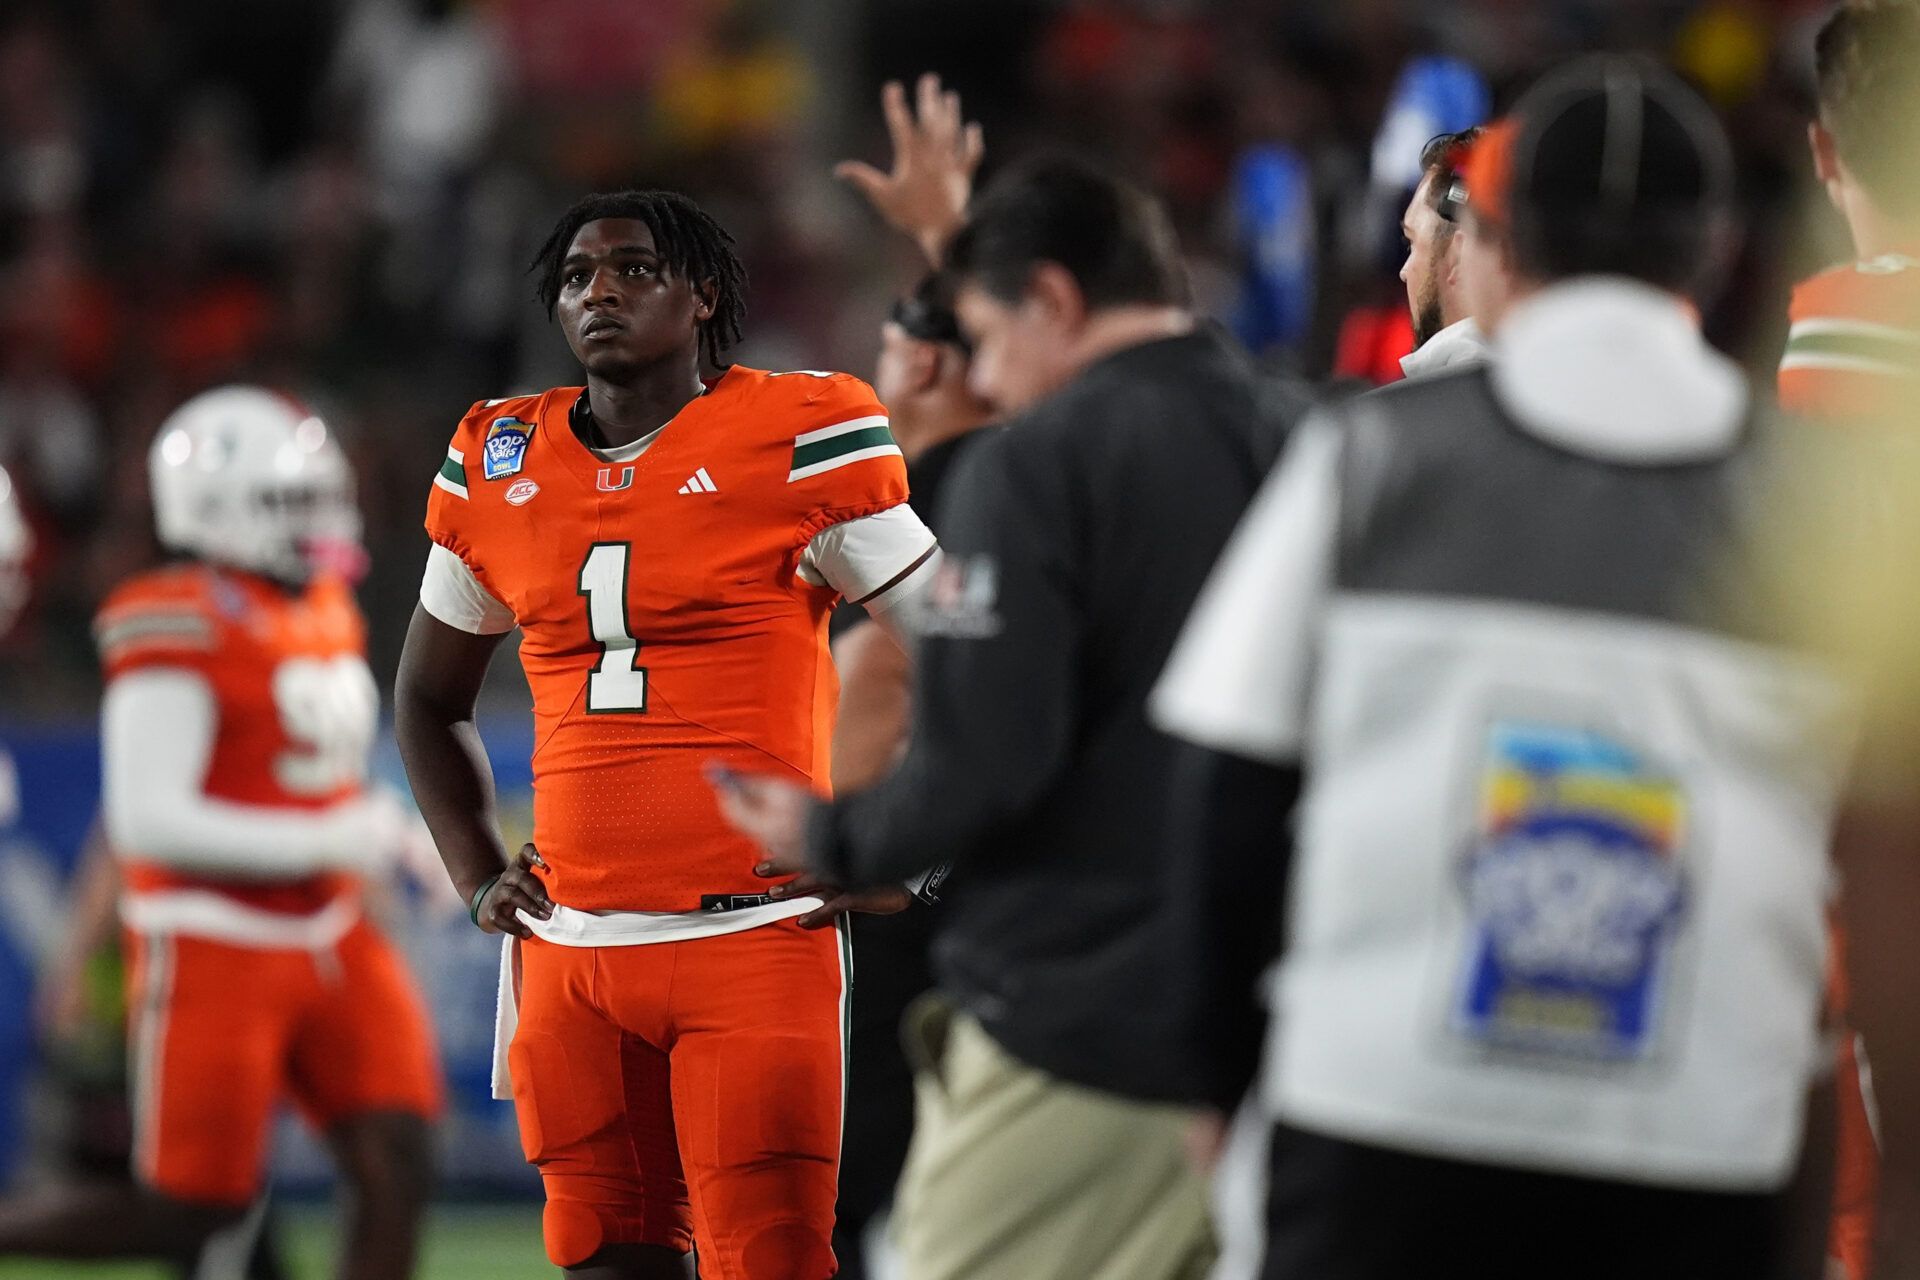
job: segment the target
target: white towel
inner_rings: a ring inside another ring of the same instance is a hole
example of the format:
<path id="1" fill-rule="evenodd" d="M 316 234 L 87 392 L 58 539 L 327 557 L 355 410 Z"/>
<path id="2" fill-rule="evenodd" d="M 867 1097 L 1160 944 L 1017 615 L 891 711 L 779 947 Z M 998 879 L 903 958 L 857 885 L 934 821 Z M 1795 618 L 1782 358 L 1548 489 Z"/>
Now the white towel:
<path id="1" fill-rule="evenodd" d="M 496 1004 L 496 1017 L 491 1072 L 491 1094 L 495 1100 L 512 1100 L 512 1086 L 508 1063 L 508 1050 L 517 1029 L 518 1015 L 514 976 L 515 950 L 519 940 L 512 935 L 503 934 Z"/>

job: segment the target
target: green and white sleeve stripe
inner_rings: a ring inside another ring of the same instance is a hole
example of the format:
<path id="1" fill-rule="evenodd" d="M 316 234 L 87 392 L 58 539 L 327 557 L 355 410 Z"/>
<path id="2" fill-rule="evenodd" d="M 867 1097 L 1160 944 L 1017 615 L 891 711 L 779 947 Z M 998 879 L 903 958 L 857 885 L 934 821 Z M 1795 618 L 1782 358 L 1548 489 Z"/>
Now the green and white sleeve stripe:
<path id="1" fill-rule="evenodd" d="M 434 479 L 434 485 L 464 500 L 469 498 L 463 455 L 457 448 L 449 447 L 447 455 Z"/>
<path id="2" fill-rule="evenodd" d="M 197 610 L 156 607 L 141 611 L 116 614 L 102 619 L 94 628 L 97 648 L 104 654 L 138 643 L 161 642 L 182 647 L 211 648 L 214 638 L 212 625 Z"/>
<path id="3" fill-rule="evenodd" d="M 890 432 L 887 417 L 883 415 L 870 415 L 807 432 L 795 437 L 791 468 L 788 479 L 790 483 L 864 460 L 889 455 L 899 455 L 900 451 Z"/>
<path id="4" fill-rule="evenodd" d="M 1812 318 L 1796 322 L 1790 329 L 1781 369 L 1824 369 L 1900 375 L 1920 373 L 1920 332 L 1898 327 L 1848 319 Z"/>

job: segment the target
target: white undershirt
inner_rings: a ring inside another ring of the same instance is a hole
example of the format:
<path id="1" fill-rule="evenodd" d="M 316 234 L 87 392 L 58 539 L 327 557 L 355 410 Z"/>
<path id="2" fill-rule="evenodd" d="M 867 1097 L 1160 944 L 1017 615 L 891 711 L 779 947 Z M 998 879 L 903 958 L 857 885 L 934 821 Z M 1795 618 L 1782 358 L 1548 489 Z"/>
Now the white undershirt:
<path id="1" fill-rule="evenodd" d="M 643 455 L 665 429 L 664 424 L 625 445 L 603 449 L 589 446 L 589 451 L 602 462 L 621 464 L 633 462 Z"/>

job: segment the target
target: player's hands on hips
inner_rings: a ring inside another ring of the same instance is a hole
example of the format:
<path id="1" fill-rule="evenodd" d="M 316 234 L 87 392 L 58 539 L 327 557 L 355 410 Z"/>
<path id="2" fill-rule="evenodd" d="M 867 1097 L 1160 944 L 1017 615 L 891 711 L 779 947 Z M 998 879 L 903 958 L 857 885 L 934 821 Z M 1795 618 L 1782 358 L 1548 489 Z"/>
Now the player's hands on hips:
<path id="1" fill-rule="evenodd" d="M 985 149 L 980 125 L 963 122 L 958 92 L 943 90 L 938 75 L 927 73 L 917 83 L 917 112 L 908 106 L 906 89 L 897 80 L 883 88 L 882 105 L 893 148 L 892 170 L 888 174 L 859 161 L 843 161 L 833 169 L 836 176 L 854 185 L 889 224 L 916 240 L 932 264 L 938 266 L 946 242 L 963 223 L 973 177 Z"/>
<path id="2" fill-rule="evenodd" d="M 531 929 L 519 916 L 520 911 L 541 920 L 552 918 L 553 904 L 541 882 L 533 873 L 533 868 L 548 869 L 533 843 L 524 845 L 507 867 L 481 894 L 474 910 L 475 921 L 484 931 L 508 933 L 521 938 L 531 937 Z"/>

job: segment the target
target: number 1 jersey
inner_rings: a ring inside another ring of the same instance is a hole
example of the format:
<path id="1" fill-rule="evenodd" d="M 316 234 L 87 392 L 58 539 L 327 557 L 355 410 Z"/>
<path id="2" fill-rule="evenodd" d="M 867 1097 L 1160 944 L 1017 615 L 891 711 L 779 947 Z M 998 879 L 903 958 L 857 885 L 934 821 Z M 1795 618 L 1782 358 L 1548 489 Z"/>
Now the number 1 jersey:
<path id="1" fill-rule="evenodd" d="M 556 901 L 581 910 L 697 911 L 710 896 L 763 893 L 756 848 L 723 820 L 705 770 L 709 764 L 787 776 L 825 793 L 837 683 L 825 641 L 828 615 L 841 595 L 800 571 L 810 541 L 824 529 L 890 510 L 908 497 L 904 466 L 881 407 L 866 384 L 843 374 L 771 373 L 734 366 L 676 415 L 635 461 L 606 462 L 575 437 L 568 418 L 583 391 L 577 387 L 475 405 L 460 425 L 430 496 L 426 527 L 523 630 L 519 654 L 534 698 L 534 839 L 550 869 L 546 885 Z"/>

